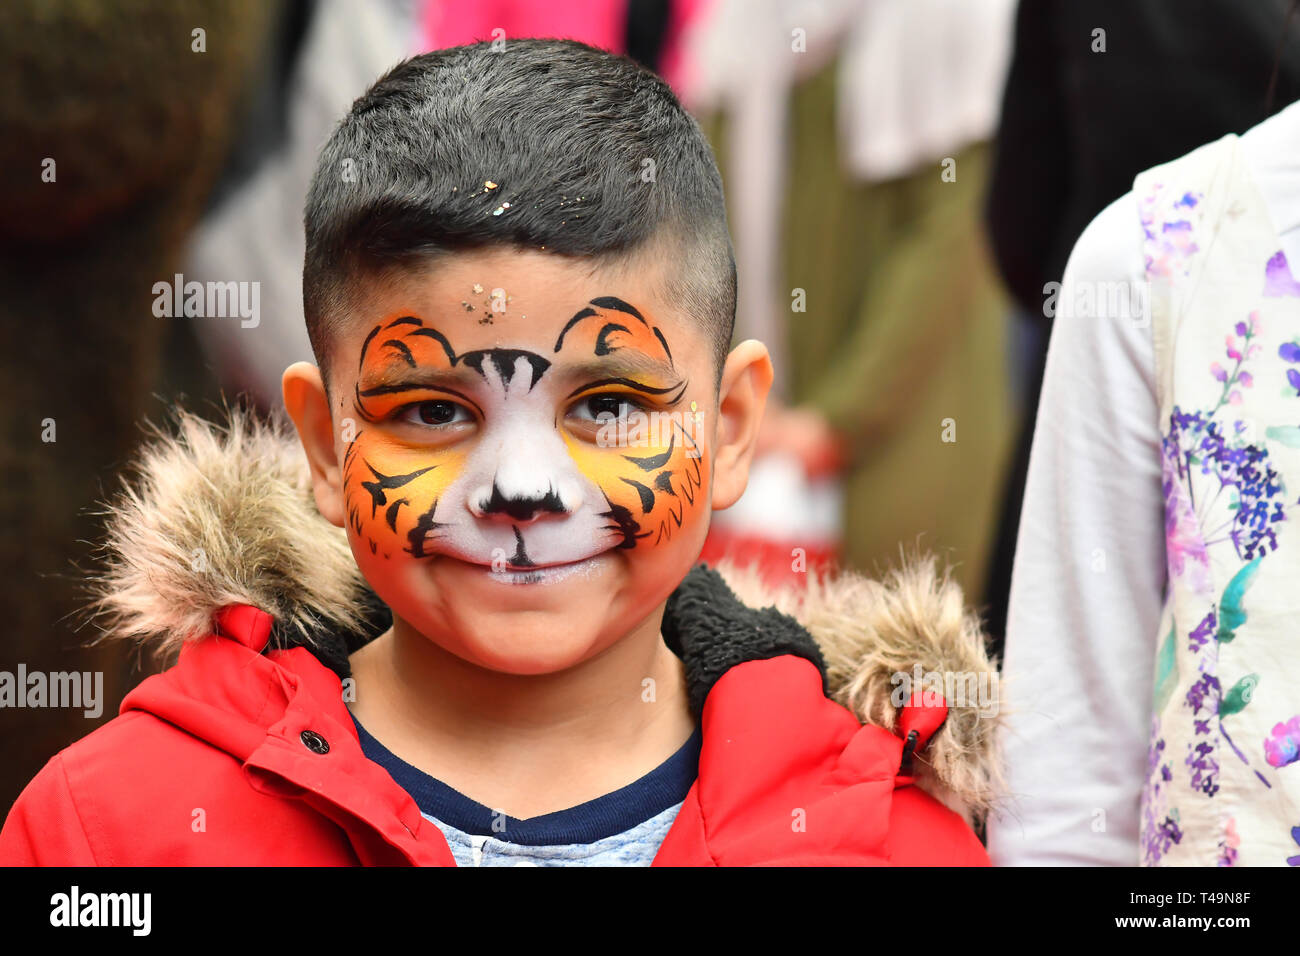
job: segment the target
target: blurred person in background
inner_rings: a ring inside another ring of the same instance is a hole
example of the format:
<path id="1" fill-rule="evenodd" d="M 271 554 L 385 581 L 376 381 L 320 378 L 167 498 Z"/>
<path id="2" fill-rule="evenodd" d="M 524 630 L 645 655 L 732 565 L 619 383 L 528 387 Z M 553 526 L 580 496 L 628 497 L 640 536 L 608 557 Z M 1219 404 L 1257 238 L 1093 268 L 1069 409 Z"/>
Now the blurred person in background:
<path id="1" fill-rule="evenodd" d="M 4 373 L 0 380 L 1 452 L 6 491 L 0 513 L 5 639 L 2 671 L 97 673 L 101 686 L 91 707 L 0 710 L 0 747 L 6 758 L 0 782 L 0 804 L 7 807 L 51 753 L 112 715 L 133 679 L 122 655 L 84 646 L 89 634 L 77 628 L 76 613 L 84 600 L 75 566 L 89 561 L 87 540 L 99 537 L 92 506 L 114 482 L 112 476 L 140 439 L 139 422 L 164 410 L 151 394 L 185 392 L 196 400 L 217 394 L 184 320 L 158 317 L 154 287 L 180 271 L 182 244 L 199 217 L 230 153 L 260 61 L 277 29 L 282 5 L 256 2 L 198 2 L 182 6 L 163 0 L 141 0 L 128 6 L 60 0 L 0 4 L 0 59 L 8 73 L 0 98 L 0 270 Z"/>
<path id="2" fill-rule="evenodd" d="M 1016 17 L 1014 53 L 1003 100 L 985 212 L 994 256 L 1016 306 L 1012 326 L 1016 365 L 1025 411 L 1010 472 L 1003 491 L 999 527 L 986 590 L 989 631 L 1000 655 L 1006 629 L 1008 597 L 1032 435 L 1054 305 L 1070 251 L 1088 223 L 1110 202 L 1130 189 L 1135 174 L 1229 132 L 1241 133 L 1265 118 L 1270 77 L 1277 66 L 1274 109 L 1300 94 L 1300 35 L 1282 39 L 1290 0 L 1089 0 L 1021 0 Z"/>
<path id="3" fill-rule="evenodd" d="M 185 274 L 200 282 L 221 281 L 235 276 L 259 283 L 261 319 L 255 327 L 236 323 L 205 323 L 196 329 L 207 357 L 227 392 L 243 394 L 265 411 L 279 404 L 280 377 L 286 365 L 311 355 L 302 315 L 301 265 L 304 249 L 300 208 L 319 147 L 360 90 L 402 58 L 420 52 L 420 5 L 398 0 L 358 4 L 340 0 L 293 0 L 295 28 L 279 47 L 277 60 L 267 66 L 259 106 L 242 128 L 239 148 L 240 168 L 227 177 L 218 198 L 191 237 L 186 249 Z"/>
<path id="4" fill-rule="evenodd" d="M 1003 742 L 1013 802 L 988 825 L 994 862 L 1024 865 L 1300 865 L 1300 657 L 1294 636 L 1297 553 L 1294 506 L 1299 479 L 1300 283 L 1300 75 L 1300 3 L 1280 3 L 1124 3 L 1105 19 L 1067 4 L 1025 3 L 1021 10 L 1020 56 L 1008 92 L 1002 145 L 1015 181 L 998 181 L 1004 247 L 1027 257 L 1021 292 L 1034 295 L 1033 263 L 1063 239 L 1064 222 L 1034 216 L 1025 197 L 1041 196 L 1046 214 L 1065 209 L 1071 221 L 1112 186 L 1119 195 L 1087 225 L 1064 266 L 1029 466 L 1011 591 L 1004 673 L 1012 690 Z M 1044 123 L 1054 125 L 1063 168 L 1041 165 L 1053 153 L 1023 148 L 1041 138 Z M 1097 24 L 1106 24 L 1107 52 L 1087 60 Z M 1039 73 L 1026 67 L 1056 49 L 1071 51 Z M 1129 179 L 1143 156 L 1166 161 Z"/>
<path id="5" fill-rule="evenodd" d="M 771 347 L 783 404 L 770 405 L 750 488 L 735 510 L 722 514 L 706 555 L 763 553 L 768 573 L 798 580 L 801 560 L 843 563 L 869 572 L 897 562 L 903 549 L 937 550 L 955 564 L 954 576 L 978 603 L 1013 422 L 1005 359 L 1006 304 L 982 238 L 980 207 L 1010 40 L 1011 3 L 955 0 L 829 0 L 799 3 L 718 1 L 694 35 L 687 103 L 707 119 L 728 190 L 740 278 L 739 326 Z"/>

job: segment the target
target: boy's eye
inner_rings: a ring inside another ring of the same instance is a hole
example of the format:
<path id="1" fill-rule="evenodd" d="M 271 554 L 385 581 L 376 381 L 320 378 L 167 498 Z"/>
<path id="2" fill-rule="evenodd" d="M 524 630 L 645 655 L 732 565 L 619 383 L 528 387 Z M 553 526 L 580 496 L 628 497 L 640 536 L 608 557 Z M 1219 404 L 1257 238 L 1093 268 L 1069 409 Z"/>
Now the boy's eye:
<path id="1" fill-rule="evenodd" d="M 598 421 L 624 418 L 641 409 L 638 404 L 625 396 L 617 394 L 602 394 L 591 396 L 578 402 L 573 408 L 578 417 Z"/>
<path id="2" fill-rule="evenodd" d="M 412 405 L 399 414 L 400 420 L 432 426 L 448 425 L 466 421 L 472 421 L 472 417 L 468 410 L 455 402 L 444 400 L 431 400 Z"/>

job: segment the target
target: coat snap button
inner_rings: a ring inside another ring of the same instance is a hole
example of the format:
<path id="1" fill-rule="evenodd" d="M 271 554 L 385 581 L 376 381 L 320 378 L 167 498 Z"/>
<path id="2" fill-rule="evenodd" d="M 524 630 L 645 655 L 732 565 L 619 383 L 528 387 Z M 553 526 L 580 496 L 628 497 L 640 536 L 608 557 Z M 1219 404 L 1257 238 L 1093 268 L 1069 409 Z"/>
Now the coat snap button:
<path id="1" fill-rule="evenodd" d="M 330 748 L 328 742 L 321 736 L 313 731 L 307 730 L 301 733 L 300 738 L 303 744 L 311 751 L 318 754 L 327 754 Z"/>

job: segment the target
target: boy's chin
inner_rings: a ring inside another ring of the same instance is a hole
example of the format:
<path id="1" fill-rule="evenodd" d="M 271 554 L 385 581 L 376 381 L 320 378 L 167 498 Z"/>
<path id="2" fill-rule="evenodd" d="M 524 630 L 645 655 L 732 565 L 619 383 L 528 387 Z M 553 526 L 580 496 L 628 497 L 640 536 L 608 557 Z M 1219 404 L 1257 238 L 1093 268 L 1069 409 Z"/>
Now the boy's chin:
<path id="1" fill-rule="evenodd" d="M 599 606 L 589 606 L 577 614 L 572 606 L 523 611 L 461 605 L 448 608 L 455 622 L 456 637 L 452 640 L 430 637 L 449 651 L 477 666 L 497 672 L 519 675 L 541 675 L 563 671 L 595 656 L 624 635 L 626 628 L 615 627 L 612 634 L 608 626 L 611 608 L 602 601 Z"/>
<path id="2" fill-rule="evenodd" d="M 504 673 L 533 675 L 557 672 L 576 665 L 600 651 L 609 641 L 610 626 L 619 615 L 615 605 L 621 602 L 620 561 L 608 551 L 578 566 L 504 572 L 451 559 L 439 560 L 429 568 L 436 619 L 420 621 L 424 614 L 410 615 L 408 622 L 451 652 L 480 667 Z"/>
<path id="3" fill-rule="evenodd" d="M 561 672 L 576 666 L 597 655 L 603 648 L 601 634 L 593 628 L 576 628 L 571 626 L 566 633 L 552 629 L 544 631 L 540 629 L 533 632 L 511 628 L 508 633 L 492 632 L 476 637 L 470 649 L 479 665 L 495 672 L 525 676 L 536 676 Z"/>

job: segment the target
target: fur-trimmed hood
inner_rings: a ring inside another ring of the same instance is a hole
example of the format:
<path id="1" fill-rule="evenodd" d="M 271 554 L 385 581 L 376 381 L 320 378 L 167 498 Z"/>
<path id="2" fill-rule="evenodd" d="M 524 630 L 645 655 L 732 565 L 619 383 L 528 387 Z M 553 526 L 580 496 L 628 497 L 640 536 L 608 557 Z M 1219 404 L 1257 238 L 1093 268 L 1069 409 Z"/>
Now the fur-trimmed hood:
<path id="1" fill-rule="evenodd" d="M 216 611 L 233 604 L 252 604 L 276 619 L 269 647 L 306 646 L 341 676 L 348 673 L 347 655 L 387 627 L 386 613 L 360 575 L 343 531 L 327 522 L 315 508 L 306 460 L 290 425 L 279 419 L 268 423 L 236 409 L 223 427 L 181 412 L 173 430 L 156 432 L 106 511 L 107 527 L 91 607 L 103 639 L 129 639 L 170 659 L 185 643 L 211 634 Z M 965 608 L 960 590 L 930 559 L 918 559 L 876 581 L 854 573 L 809 576 L 805 587 L 773 589 L 752 570 L 726 565 L 693 571 L 670 601 L 664 631 L 670 646 L 681 655 L 677 634 L 698 605 L 735 600 L 737 612 L 758 615 L 753 630 L 787 643 L 752 654 L 798 653 L 819 664 L 828 694 L 865 722 L 895 732 L 904 691 L 938 690 L 948 700 L 948 718 L 916 760 L 917 784 L 969 819 L 979 819 L 1000 797 L 1001 779 L 995 746 L 999 698 L 998 674 L 987 655 L 978 619 Z M 699 646 L 710 638 L 696 636 L 688 666 L 720 673 L 733 663 L 725 649 Z"/>

